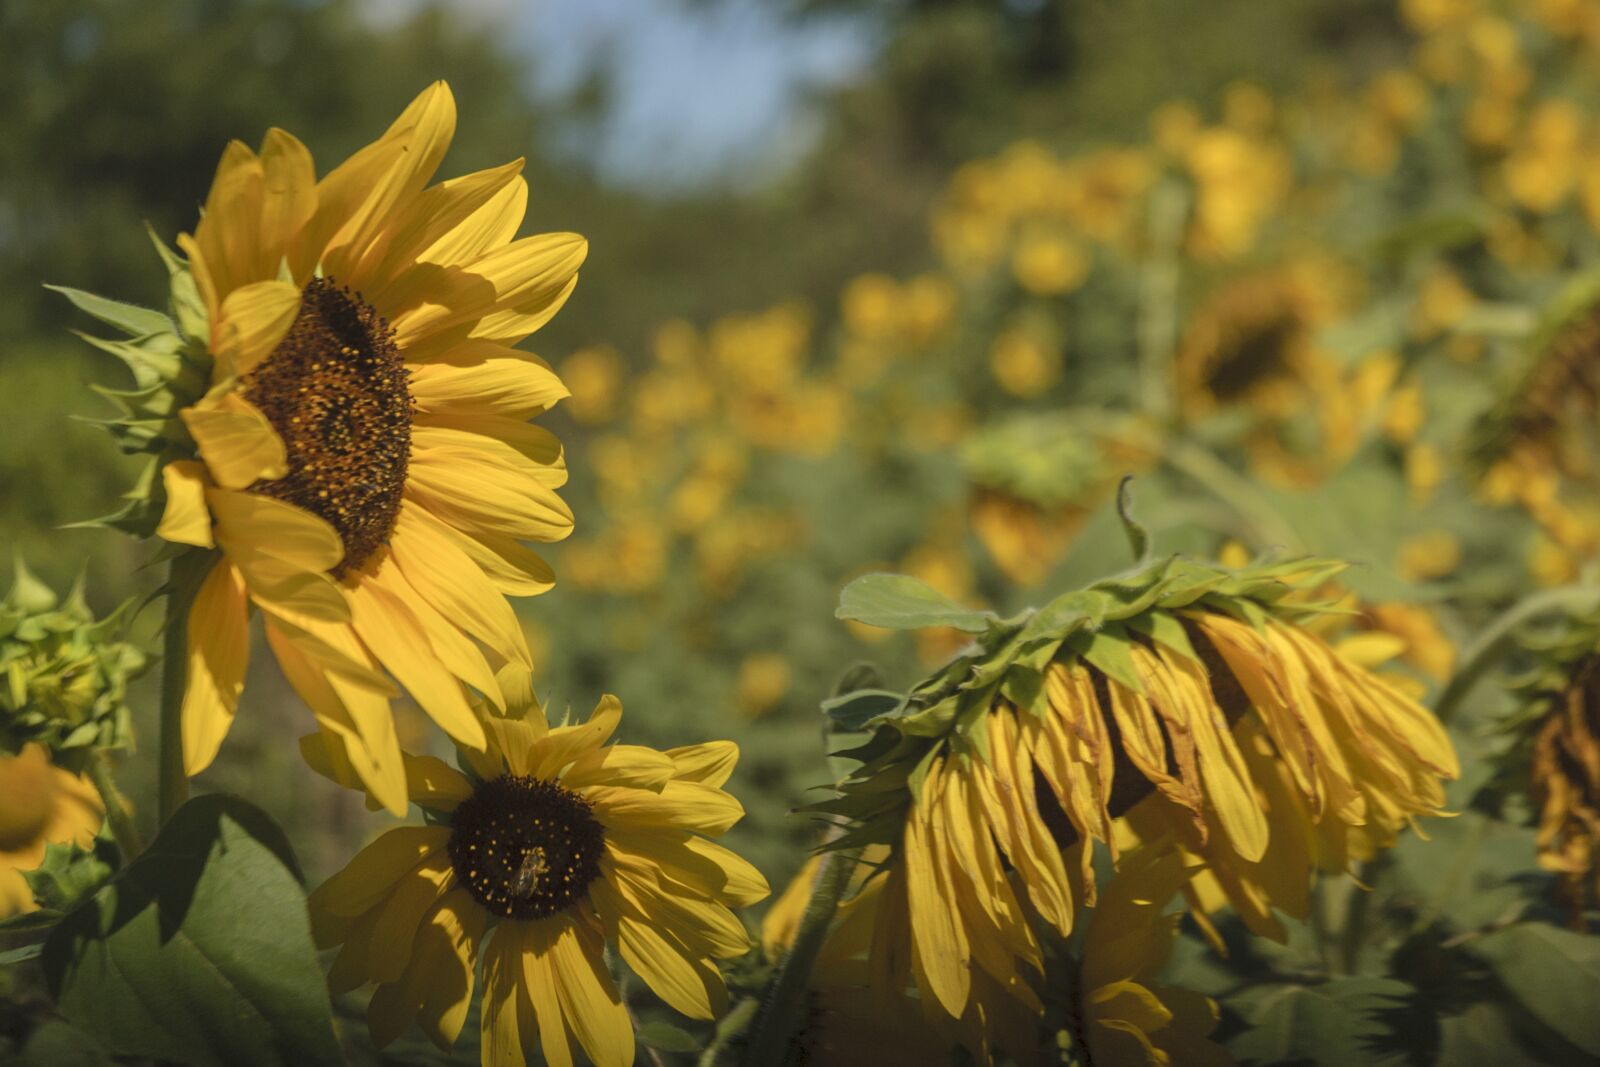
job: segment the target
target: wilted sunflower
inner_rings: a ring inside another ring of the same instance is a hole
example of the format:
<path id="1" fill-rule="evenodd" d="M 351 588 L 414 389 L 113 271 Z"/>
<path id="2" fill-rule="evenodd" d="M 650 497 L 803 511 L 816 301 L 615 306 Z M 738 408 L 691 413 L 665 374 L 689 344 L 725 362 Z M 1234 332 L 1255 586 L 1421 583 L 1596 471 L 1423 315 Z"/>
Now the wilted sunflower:
<path id="1" fill-rule="evenodd" d="M 1201 854 L 1229 900 L 1250 919 L 1278 908 L 1302 915 L 1314 863 L 1344 866 L 1388 844 L 1416 815 L 1437 813 L 1445 800 L 1441 780 L 1458 775 L 1456 756 L 1440 724 L 1406 692 L 1344 657 L 1298 622 L 1319 609 L 1288 597 L 1293 590 L 1326 582 L 1343 564 L 1305 560 L 1227 571 L 1173 559 L 1062 597 L 1016 620 L 970 618 L 978 647 L 911 691 L 898 707 L 872 717 L 873 739 L 856 752 L 864 764 L 843 785 L 843 797 L 816 807 L 853 821 L 844 843 L 883 842 L 895 848 L 885 893 L 902 897 L 904 943 L 886 934 L 873 949 L 881 981 L 894 988 L 913 987 L 952 1018 L 962 1019 L 975 1004 L 999 1012 L 991 996 L 1005 996 L 1038 1011 L 1048 937 L 1071 934 L 1079 908 L 1095 905 L 1092 842 L 1103 841 L 1114 860 L 1129 840 Z M 863 693 L 864 709 L 884 698 Z"/>
<path id="2" fill-rule="evenodd" d="M 375 1042 L 386 1046 L 415 1020 L 441 1049 L 451 1047 L 464 1024 L 481 960 L 483 977 L 482 1059 L 486 1067 L 525 1063 L 535 1037 L 547 1064 L 571 1065 L 573 1037 L 597 1067 L 624 1067 L 635 1058 L 632 1025 L 602 955 L 608 942 L 644 982 L 673 1009 L 695 1018 L 710 1019 L 726 1007 L 726 990 L 714 959 L 740 956 L 750 948 L 745 928 L 730 910 L 764 899 L 769 887 L 753 866 L 701 835 L 720 836 L 744 814 L 739 802 L 721 789 L 738 758 L 732 742 L 714 742 L 664 751 L 607 742 L 620 720 L 621 705 L 606 695 L 586 723 L 548 728 L 542 717 L 484 720 L 490 741 L 485 753 L 461 748 L 465 774 L 432 757 L 405 756 L 409 798 L 429 813 L 430 825 L 392 828 L 314 892 L 310 901 L 318 944 L 342 946 L 329 977 L 336 993 L 377 982 L 367 1017 Z M 309 763 L 336 780 L 346 778 L 338 750 L 313 734 L 301 743 Z"/>
<path id="3" fill-rule="evenodd" d="M 1593 613 L 1553 619 L 1545 627 L 1522 635 L 1523 651 L 1535 664 L 1513 687 L 1520 699 L 1518 711 L 1507 719 L 1505 730 L 1513 743 L 1500 761 L 1502 791 L 1524 793 L 1532 804 L 1539 864 L 1561 876 L 1561 894 L 1574 926 L 1585 926 L 1584 912 L 1600 903 L 1600 616 Z"/>
<path id="4" fill-rule="evenodd" d="M 34 895 L 20 872 L 38 867 L 44 857 L 47 844 L 71 842 L 88 849 L 101 826 L 105 812 L 100 797 L 88 779 L 52 764 L 45 747 L 29 742 L 15 755 L 0 755 L 0 918 L 36 909 Z"/>
<path id="5" fill-rule="evenodd" d="M 129 416 L 111 427 L 128 449 L 157 456 L 129 507 L 112 524 L 219 554 L 189 559 L 192 586 L 183 721 L 184 767 L 191 776 L 210 764 L 231 724 L 246 673 L 250 608 L 261 609 L 268 640 L 288 678 L 326 731 L 347 745 L 356 771 L 388 808 L 405 810 L 405 779 L 388 709 L 391 675 L 461 745 L 482 749 L 484 732 L 469 707 L 468 685 L 499 706 L 530 699 L 530 655 L 506 596 L 539 594 L 553 582 L 549 568 L 520 542 L 559 540 L 571 530 L 571 513 L 554 491 L 567 477 L 558 441 L 524 422 L 568 394 L 546 363 L 512 347 L 548 320 L 570 295 L 587 246 L 576 234 L 545 234 L 514 240 L 527 201 L 521 161 L 427 186 L 453 136 L 456 114 L 450 89 L 438 82 L 419 95 L 384 135 L 318 180 L 308 150 L 290 134 L 273 128 L 257 153 L 235 140 L 224 152 L 195 233 L 177 239 L 187 261 L 168 253 L 175 318 L 70 292 L 79 306 L 135 336 L 127 342 L 96 342 L 129 362 L 139 388 L 120 397 Z"/>

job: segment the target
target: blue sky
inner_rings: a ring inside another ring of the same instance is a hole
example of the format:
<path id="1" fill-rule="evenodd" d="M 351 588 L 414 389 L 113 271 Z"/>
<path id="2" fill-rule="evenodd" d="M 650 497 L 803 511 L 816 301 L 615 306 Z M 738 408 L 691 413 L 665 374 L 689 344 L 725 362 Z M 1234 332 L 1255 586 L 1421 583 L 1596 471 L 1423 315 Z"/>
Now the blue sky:
<path id="1" fill-rule="evenodd" d="M 510 47 L 528 56 L 531 84 L 552 91 L 570 83 L 597 52 L 606 56 L 615 74 L 616 111 L 594 141 L 580 146 L 610 178 L 652 185 L 680 185 L 707 179 L 748 179 L 770 173 L 805 148 L 815 130 L 802 105 L 806 86 L 844 81 L 871 57 L 871 34 L 857 20 L 796 23 L 776 17 L 762 0 L 718 0 L 697 4 L 666 0 L 444 0 L 463 16 L 505 33 Z M 421 0 L 364 0 L 374 20 L 394 18 L 415 7 Z"/>

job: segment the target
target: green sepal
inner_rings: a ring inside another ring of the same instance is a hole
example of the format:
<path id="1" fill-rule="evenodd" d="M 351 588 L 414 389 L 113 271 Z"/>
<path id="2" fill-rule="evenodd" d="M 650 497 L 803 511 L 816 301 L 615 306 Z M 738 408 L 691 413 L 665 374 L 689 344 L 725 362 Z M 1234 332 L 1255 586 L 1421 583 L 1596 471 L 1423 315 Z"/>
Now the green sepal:
<path id="1" fill-rule="evenodd" d="M 113 841 L 102 830 L 102 835 L 95 838 L 87 850 L 73 843 L 47 843 L 43 860 L 36 868 L 19 872 L 27 883 L 37 904 L 44 909 L 65 913 L 91 894 L 110 878 L 120 864 L 120 855 Z"/>
<path id="2" fill-rule="evenodd" d="M 1076 652 L 1083 660 L 1134 692 L 1143 693 L 1143 686 L 1133 660 L 1131 650 L 1132 642 L 1123 626 L 1110 625 L 1098 631 L 1074 636 L 1066 646 Z"/>
<path id="3" fill-rule="evenodd" d="M 172 333 L 176 331 L 174 323 L 164 314 L 156 310 L 117 301 L 73 288 L 46 284 L 45 288 L 63 295 L 82 311 L 107 324 L 122 330 L 130 336 L 137 337 L 165 332 Z"/>

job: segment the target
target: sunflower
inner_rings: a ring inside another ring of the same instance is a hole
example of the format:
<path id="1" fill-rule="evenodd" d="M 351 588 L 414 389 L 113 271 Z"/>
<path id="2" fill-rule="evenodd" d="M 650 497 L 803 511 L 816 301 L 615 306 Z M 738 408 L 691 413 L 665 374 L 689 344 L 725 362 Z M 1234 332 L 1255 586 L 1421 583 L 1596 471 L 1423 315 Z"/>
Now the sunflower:
<path id="1" fill-rule="evenodd" d="M 745 928 L 730 910 L 764 899 L 768 886 L 753 866 L 706 838 L 722 834 L 743 815 L 741 805 L 722 789 L 738 757 L 732 742 L 715 742 L 663 751 L 607 742 L 620 720 L 621 704 L 607 695 L 585 723 L 548 728 L 541 715 L 518 719 L 486 718 L 487 750 L 460 749 L 465 774 L 428 755 L 404 757 L 409 797 L 431 817 L 428 825 L 389 829 L 310 896 L 318 944 L 341 946 L 329 978 L 335 993 L 376 982 L 367 1017 L 375 1042 L 384 1047 L 415 1020 L 441 1049 L 452 1046 L 466 1018 L 479 966 L 483 974 L 482 1053 L 484 1065 L 522 1064 L 535 1037 L 548 1064 L 571 1065 L 573 1038 L 597 1067 L 621 1067 L 634 1061 L 634 1030 L 602 955 L 608 943 L 664 1002 L 687 1016 L 708 1020 L 725 1009 L 727 993 L 714 959 L 742 956 L 750 946 Z M 312 767 L 338 780 L 343 750 L 311 734 L 301 745 Z"/>
<path id="2" fill-rule="evenodd" d="M 1166 905 L 1190 874 L 1176 853 L 1142 849 L 1130 856 L 1104 890 L 1082 942 L 1082 958 L 1075 985 L 1078 994 L 1071 1017 L 1076 1025 L 1075 1036 L 1087 1050 L 1086 1061 L 1098 1067 L 1165 1067 L 1177 1063 L 1200 1066 L 1232 1064 L 1230 1055 L 1207 1037 L 1218 1023 L 1218 1006 L 1206 996 L 1155 981 L 1168 961 L 1178 934 L 1178 914 L 1163 914 Z"/>
<path id="3" fill-rule="evenodd" d="M 267 640 L 288 679 L 326 731 L 348 746 L 352 770 L 391 811 L 405 809 L 405 777 L 388 705 L 392 676 L 459 745 L 482 750 L 485 732 L 468 705 L 474 689 L 500 709 L 531 700 L 531 655 L 506 597 L 548 590 L 553 573 L 522 541 L 557 541 L 572 529 L 571 512 L 555 493 L 567 476 L 559 442 L 526 422 L 568 394 L 546 363 L 513 347 L 556 313 L 572 291 L 587 244 L 575 234 L 544 234 L 513 240 L 527 201 L 520 161 L 428 186 L 452 138 L 457 113 L 448 86 L 437 82 L 419 95 L 384 135 L 318 180 L 307 148 L 284 130 L 269 130 L 258 153 L 236 140 L 224 152 L 196 229 L 177 238 L 186 260 L 167 252 L 176 322 L 140 308 L 74 300 L 136 337 L 100 345 L 128 359 L 141 389 L 122 396 L 130 417 L 112 426 L 127 447 L 156 453 L 155 465 L 120 524 L 195 549 L 174 572 L 191 576 L 182 739 L 185 771 L 192 776 L 211 764 L 231 724 L 246 675 L 251 611 L 260 609 Z"/>
<path id="4" fill-rule="evenodd" d="M 1349 659 L 1301 623 L 1319 609 L 1289 597 L 1296 588 L 1321 586 L 1341 565 L 1307 559 L 1227 571 L 1174 559 L 1061 597 L 1036 613 L 1011 621 L 993 620 L 973 651 L 910 692 L 900 708 L 873 720 L 874 738 L 861 752 L 865 760 L 826 809 L 855 821 L 849 841 L 878 840 L 894 848 L 885 892 L 900 897 L 905 941 L 886 935 L 873 948 L 883 982 L 908 982 L 953 1020 L 1001 994 L 1037 1013 L 1050 940 L 1070 936 L 1080 909 L 1096 904 L 1093 842 L 1103 842 L 1114 861 L 1133 839 L 1205 860 L 1221 894 L 1261 932 L 1275 935 L 1273 908 L 1303 915 L 1314 865 L 1346 867 L 1388 845 L 1416 815 L 1439 813 L 1445 799 L 1441 780 L 1459 775 L 1457 760 L 1443 728 L 1410 694 Z"/>
<path id="5" fill-rule="evenodd" d="M 105 812 L 98 793 L 88 779 L 52 764 L 44 746 L 29 742 L 16 755 L 0 755 L 0 918 L 36 909 L 34 895 L 20 872 L 39 867 L 48 843 L 72 843 L 88 849 L 100 829 Z"/>

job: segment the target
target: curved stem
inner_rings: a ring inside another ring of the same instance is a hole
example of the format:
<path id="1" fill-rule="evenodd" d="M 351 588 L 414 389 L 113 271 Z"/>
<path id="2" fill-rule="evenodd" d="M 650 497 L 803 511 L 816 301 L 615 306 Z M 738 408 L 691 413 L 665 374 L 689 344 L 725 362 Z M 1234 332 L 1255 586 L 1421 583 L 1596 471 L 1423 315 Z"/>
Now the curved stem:
<path id="1" fill-rule="evenodd" d="M 1481 631 L 1468 649 L 1463 652 L 1459 665 L 1435 703 L 1434 714 L 1441 722 L 1447 722 L 1466 695 L 1487 670 L 1500 659 L 1511 643 L 1516 628 L 1542 614 L 1558 611 L 1578 613 L 1594 610 L 1600 603 L 1600 586 L 1560 586 L 1532 594 L 1506 610 Z"/>
<path id="2" fill-rule="evenodd" d="M 1276 546 L 1289 550 L 1298 550 L 1302 547 L 1299 536 L 1273 505 L 1246 480 L 1208 450 L 1187 440 L 1173 439 L 1165 447 L 1165 460 L 1174 469 L 1194 479 L 1235 512 L 1253 530 L 1261 546 Z"/>
<path id="3" fill-rule="evenodd" d="M 859 860 L 861 848 L 823 854 L 798 932 L 769 987 L 767 997 L 758 1015 L 742 1061 L 751 1067 L 767 1067 L 785 1062 L 790 1041 L 801 1020 L 811 971 L 832 922 L 836 910 Z"/>
<path id="4" fill-rule="evenodd" d="M 143 850 L 142 838 L 133 820 L 125 797 L 117 787 L 111 772 L 109 753 L 104 750 L 98 750 L 89 762 L 85 772 L 99 793 L 105 808 L 106 818 L 125 862 L 131 859 Z"/>
<path id="5" fill-rule="evenodd" d="M 188 616 L 196 594 L 213 561 L 213 553 L 188 552 L 172 561 L 169 573 L 164 629 L 159 741 L 159 806 L 160 824 L 164 825 L 188 797 L 188 785 L 183 756 L 182 707 L 185 690 L 188 653 Z"/>

